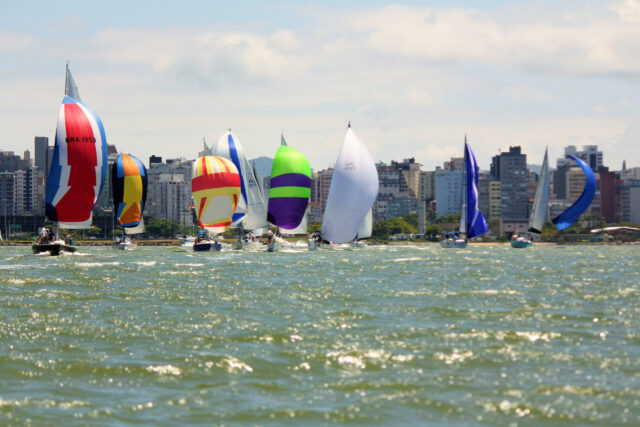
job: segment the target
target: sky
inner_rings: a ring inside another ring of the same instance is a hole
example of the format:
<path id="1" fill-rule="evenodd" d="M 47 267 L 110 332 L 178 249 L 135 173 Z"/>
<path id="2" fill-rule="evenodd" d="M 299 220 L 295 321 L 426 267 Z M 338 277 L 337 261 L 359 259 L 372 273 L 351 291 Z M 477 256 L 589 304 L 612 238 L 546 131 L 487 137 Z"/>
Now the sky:
<path id="1" fill-rule="evenodd" d="M 290 1 L 119 1 L 0 1 L 0 150 L 33 151 L 33 136 L 48 136 L 53 143 L 59 106 L 64 93 L 65 65 L 68 61 L 83 101 L 101 117 L 110 144 L 147 162 L 149 156 L 196 158 L 204 137 L 210 146 L 230 127 L 238 137 L 248 158 L 275 155 L 282 132 L 289 144 L 305 153 L 314 169 L 324 169 L 334 164 L 349 121 L 376 161 L 402 160 L 413 156 L 428 171 L 453 156 L 461 157 L 465 134 L 482 169 L 488 169 L 493 156 L 520 145 L 530 164 L 540 164 L 547 145 L 553 166 L 567 145 L 597 145 L 604 153 L 604 165 L 618 171 L 625 159 L 628 166 L 640 166 L 640 0 L 592 1 L 422 1 L 334 0 L 318 2 Z"/>

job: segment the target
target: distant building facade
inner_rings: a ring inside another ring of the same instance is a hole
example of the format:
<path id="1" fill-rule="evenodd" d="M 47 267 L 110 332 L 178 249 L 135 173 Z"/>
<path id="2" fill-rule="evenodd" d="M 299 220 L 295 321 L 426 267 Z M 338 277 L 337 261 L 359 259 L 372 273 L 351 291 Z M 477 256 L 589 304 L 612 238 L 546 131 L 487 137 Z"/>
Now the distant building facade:
<path id="1" fill-rule="evenodd" d="M 463 175 L 462 171 L 454 170 L 442 170 L 436 174 L 436 216 L 439 217 L 451 214 L 459 213 L 461 205 Z"/>
<path id="2" fill-rule="evenodd" d="M 509 152 L 502 153 L 492 158 L 491 169 L 491 176 L 496 180 L 501 182 L 501 195 L 502 211 L 501 215 L 504 220 L 512 220 L 517 221 L 527 219 L 528 215 L 527 206 L 528 201 L 527 192 L 527 184 L 528 170 L 526 164 L 526 155 L 521 153 L 521 147 L 515 146 L 509 148 Z"/>
<path id="3" fill-rule="evenodd" d="M 186 226 L 192 226 L 192 217 L 190 210 L 192 199 L 191 191 L 192 161 L 183 159 L 167 159 L 164 164 L 161 157 L 151 156 L 148 171 L 148 181 L 147 204 L 145 208 L 145 217 L 149 217 L 175 220 Z"/>

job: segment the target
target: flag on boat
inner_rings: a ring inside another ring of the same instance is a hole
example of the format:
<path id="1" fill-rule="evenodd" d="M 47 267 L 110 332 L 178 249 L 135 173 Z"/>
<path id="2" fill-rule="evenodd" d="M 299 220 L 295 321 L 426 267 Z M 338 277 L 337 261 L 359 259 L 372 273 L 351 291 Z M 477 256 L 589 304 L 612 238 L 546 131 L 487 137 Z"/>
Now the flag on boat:
<path id="1" fill-rule="evenodd" d="M 139 225 L 141 220 L 146 202 L 148 177 L 146 168 L 139 160 L 133 156 L 126 154 L 120 154 L 112 166 L 112 188 L 116 226 L 125 227 L 135 227 Z"/>

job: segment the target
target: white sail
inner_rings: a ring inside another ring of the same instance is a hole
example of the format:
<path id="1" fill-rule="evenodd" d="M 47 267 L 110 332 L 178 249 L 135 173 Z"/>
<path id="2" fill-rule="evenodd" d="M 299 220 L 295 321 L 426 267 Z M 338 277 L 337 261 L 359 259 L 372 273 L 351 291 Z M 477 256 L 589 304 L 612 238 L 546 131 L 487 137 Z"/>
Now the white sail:
<path id="1" fill-rule="evenodd" d="M 358 231 L 356 239 L 367 239 L 371 237 L 372 233 L 372 227 L 373 223 L 372 216 L 372 209 L 370 209 L 367 214 Z"/>
<path id="2" fill-rule="evenodd" d="M 323 219 L 321 235 L 324 240 L 340 243 L 345 243 L 355 238 L 360 227 L 376 199 L 378 191 L 378 175 L 374 161 L 364 144 L 349 126 L 338 156 L 330 185 L 328 197 Z"/>
<path id="3" fill-rule="evenodd" d="M 535 195 L 534 202 L 530 218 L 528 231 L 540 234 L 542 233 L 542 229 L 546 218 L 549 193 L 549 171 L 547 150 L 545 150 L 544 158 Z"/>
<path id="4" fill-rule="evenodd" d="M 78 101 L 82 102 L 79 93 L 77 86 L 74 80 L 67 64 L 66 69 L 65 91 L 65 95 L 72 97 Z"/>
<path id="5" fill-rule="evenodd" d="M 269 226 L 266 220 L 266 214 L 267 208 L 260 188 L 257 182 L 251 165 L 246 158 L 242 147 L 237 137 L 230 130 L 219 138 L 215 146 L 211 147 L 211 151 L 213 155 L 223 157 L 232 161 L 236 166 L 241 176 L 242 184 L 242 190 L 234 216 L 234 225 L 241 223 L 244 228 L 248 230 L 253 230 Z"/>
<path id="6" fill-rule="evenodd" d="M 144 221 L 142 217 L 139 223 L 137 226 L 133 227 L 129 227 L 126 229 L 126 233 L 131 235 L 140 234 L 144 233 L 145 231 Z"/>
<path id="7" fill-rule="evenodd" d="M 307 213 L 305 213 L 299 225 L 293 229 L 288 229 L 280 228 L 280 233 L 284 235 L 298 235 L 307 234 L 307 223 L 308 225 Z"/>

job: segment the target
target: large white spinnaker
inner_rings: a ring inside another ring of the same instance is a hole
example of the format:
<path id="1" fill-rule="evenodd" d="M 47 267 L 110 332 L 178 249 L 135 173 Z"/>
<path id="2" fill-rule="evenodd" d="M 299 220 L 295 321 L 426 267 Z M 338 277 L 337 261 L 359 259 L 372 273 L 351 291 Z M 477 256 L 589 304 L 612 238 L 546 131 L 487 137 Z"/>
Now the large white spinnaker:
<path id="1" fill-rule="evenodd" d="M 338 243 L 345 243 L 355 238 L 361 225 L 376 199 L 378 191 L 378 175 L 374 161 L 366 147 L 349 125 L 337 159 L 330 186 L 322 224 L 321 237 L 325 240 Z"/>

